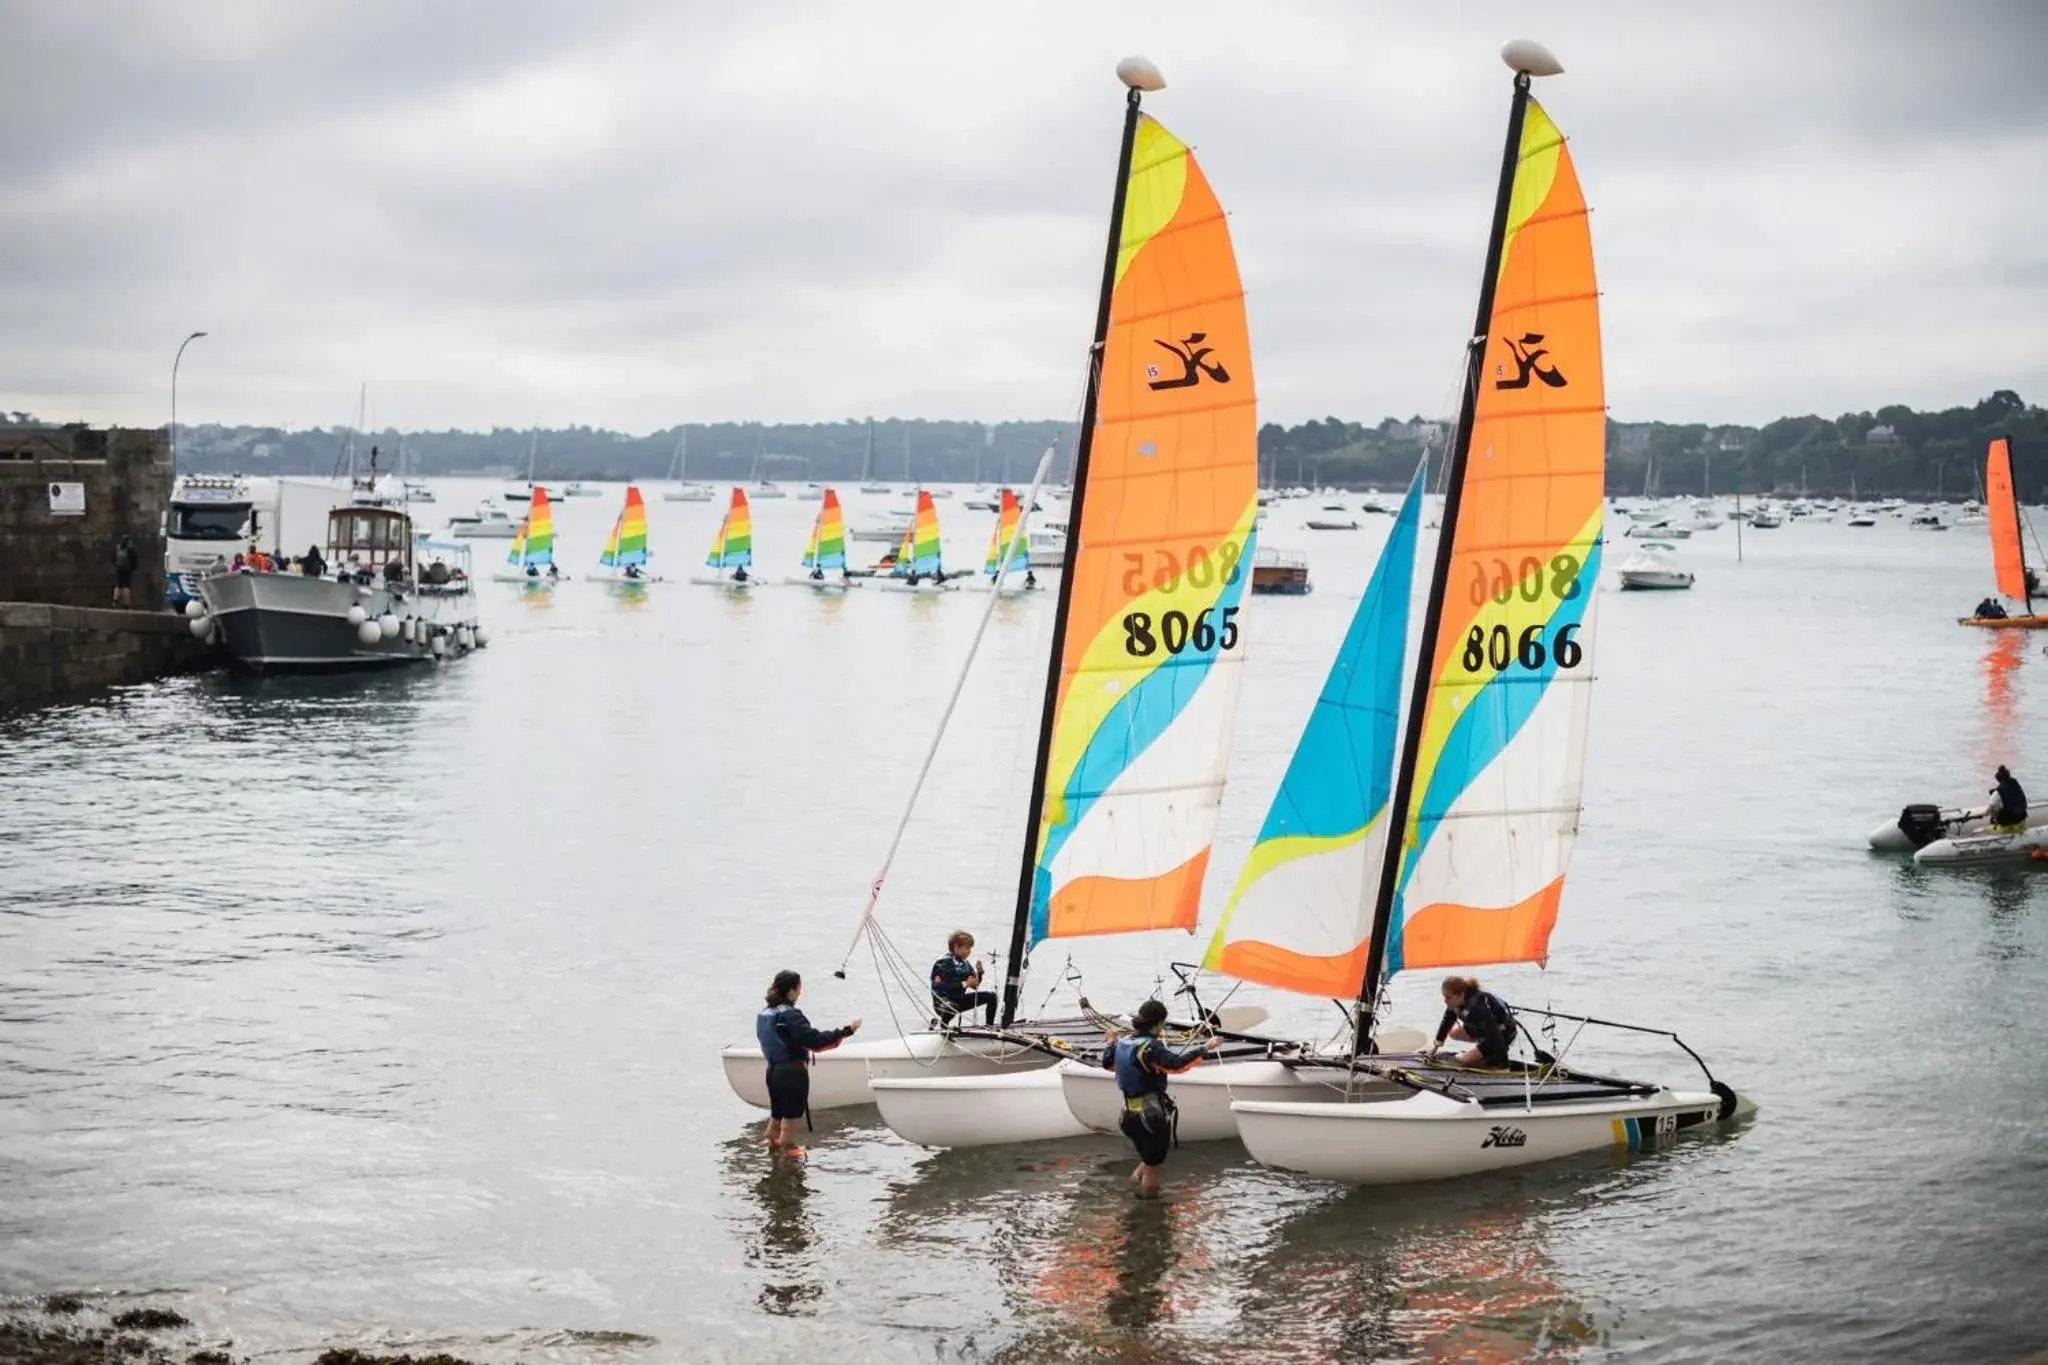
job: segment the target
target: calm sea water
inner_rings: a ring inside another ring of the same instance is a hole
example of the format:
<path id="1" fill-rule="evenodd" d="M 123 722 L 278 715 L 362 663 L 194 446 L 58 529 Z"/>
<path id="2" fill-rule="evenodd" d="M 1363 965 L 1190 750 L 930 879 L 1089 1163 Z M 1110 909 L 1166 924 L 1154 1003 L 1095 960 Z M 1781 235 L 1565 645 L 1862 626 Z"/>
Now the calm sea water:
<path id="1" fill-rule="evenodd" d="M 2048 1345 L 2048 1157 L 2043 1154 L 2048 875 L 1923 873 L 1864 852 L 1863 834 L 1906 800 L 1969 798 L 2004 760 L 2048 796 L 2041 643 L 1952 624 L 1990 585 L 1983 531 L 1925 534 L 1890 520 L 1873 531 L 1814 524 L 1746 534 L 1739 566 L 1731 526 L 1689 543 L 1696 591 L 1606 598 L 1585 825 L 1550 965 L 1488 974 L 1510 998 L 1675 1027 L 1763 1111 L 1753 1125 L 1622 1164 L 1602 1157 L 1457 1185 L 1360 1192 L 1265 1172 L 1233 1145 L 1182 1148 L 1159 1206 L 1133 1204 L 1115 1141 L 932 1155 L 895 1140 L 866 1110 L 822 1117 L 807 1168 L 771 1171 L 754 1116 L 725 1087 L 716 1047 L 746 1034 L 767 977 L 784 965 L 806 972 L 813 1017 L 890 1029 L 890 1008 L 865 957 L 830 980 L 984 598 L 764 591 L 745 601 L 673 580 L 631 597 L 579 580 L 546 595 L 487 589 L 488 651 L 442 670 L 359 680 L 177 680 L 0 727 L 0 1296 L 157 1289 L 200 1324 L 281 1359 L 331 1341 L 523 1359 L 833 1360 L 2006 1359 Z M 1003 601 L 893 877 L 884 915 L 914 960 L 968 926 L 993 958 L 1005 937 L 1050 599 Z M 1255 602 L 1239 744 L 1210 902 L 1224 895 L 1387 528 L 1313 535 L 1299 524 L 1320 499 L 1276 510 L 1265 539 L 1312 551 L 1317 594 Z M 1199 943 L 1164 935 L 1073 948 L 1072 963 L 1097 1001 L 1132 1004 Z M 722 509 L 651 502 L 656 568 L 686 578 Z M 768 571 L 793 570 L 814 504 L 756 502 L 756 550 Z M 594 558 L 619 491 L 557 506 L 562 558 L 577 573 Z M 950 553 L 977 564 L 990 517 L 942 503 Z M 1586 1057 L 1685 1081 L 1683 1057 L 1617 1044 Z M 1327 1029 L 1334 1009 L 1250 992 L 1292 1027 Z M 1056 988 L 1068 953 L 1049 944 L 1033 967 L 1031 1004 Z M 1427 1022 L 1433 984 L 1403 980 L 1396 1013 Z M 446 483 L 441 510 L 464 506 L 489 486 Z M 849 498 L 856 525 L 898 499 Z"/>

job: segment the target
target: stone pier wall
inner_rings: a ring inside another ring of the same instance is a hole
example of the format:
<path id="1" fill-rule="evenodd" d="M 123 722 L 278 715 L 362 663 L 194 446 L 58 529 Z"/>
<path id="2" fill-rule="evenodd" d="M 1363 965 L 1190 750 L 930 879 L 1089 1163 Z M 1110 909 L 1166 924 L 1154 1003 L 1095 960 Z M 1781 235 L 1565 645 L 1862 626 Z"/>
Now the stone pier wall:
<path id="1" fill-rule="evenodd" d="M 132 592 L 133 606 L 149 610 L 163 605 L 163 518 L 173 482 L 165 435 L 160 430 L 65 427 L 0 427 L 0 602 L 45 602 L 84 607 L 108 606 L 113 586 L 112 555 L 122 533 L 132 537 L 140 558 Z M 62 516 L 51 511 L 50 488 L 54 482 L 84 485 L 84 514 Z"/>
<path id="2" fill-rule="evenodd" d="M 194 638 L 184 618 L 162 613 L 0 601 L 0 712 L 77 700 L 112 686 L 141 683 L 172 674 L 201 670 L 219 662 L 214 646 Z"/>

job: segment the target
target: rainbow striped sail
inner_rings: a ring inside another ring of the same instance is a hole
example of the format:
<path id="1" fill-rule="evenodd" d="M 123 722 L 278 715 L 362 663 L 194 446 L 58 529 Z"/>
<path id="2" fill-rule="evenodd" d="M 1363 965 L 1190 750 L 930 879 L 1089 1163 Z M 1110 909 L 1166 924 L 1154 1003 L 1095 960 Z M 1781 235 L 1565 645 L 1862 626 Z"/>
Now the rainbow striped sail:
<path id="1" fill-rule="evenodd" d="M 551 509 L 545 489 L 536 486 L 533 490 L 528 514 L 516 532 L 508 562 L 519 565 L 544 569 L 553 562 L 554 535 Z"/>
<path id="2" fill-rule="evenodd" d="M 846 533 L 842 508 L 835 491 L 829 488 L 823 491 L 822 502 L 803 556 L 802 567 L 808 570 L 843 571 L 846 567 Z"/>
<path id="3" fill-rule="evenodd" d="M 1377 890 L 1384 865 L 1419 518 L 1425 475 L 1419 467 L 1209 947 L 1203 966 L 1241 979 L 1322 997 L 1347 998 L 1357 993 L 1369 952 Z"/>
<path id="4" fill-rule="evenodd" d="M 646 565 L 648 559 L 646 514 L 642 496 L 636 486 L 629 485 L 622 508 L 599 559 L 602 565 L 621 569 Z"/>
<path id="5" fill-rule="evenodd" d="M 909 572 L 920 576 L 938 575 L 942 573 L 939 526 L 935 506 L 929 491 L 919 490 L 914 520 L 905 536 L 906 556 L 910 561 Z"/>
<path id="6" fill-rule="evenodd" d="M 896 547 L 889 571 L 891 576 L 906 577 L 910 574 L 915 558 L 915 521 L 905 525 L 903 536 Z"/>
<path id="7" fill-rule="evenodd" d="M 1578 827 L 1594 662 L 1594 603 L 1602 550 L 1605 414 L 1598 302 L 1587 210 L 1564 137 L 1532 98 L 1522 128 L 1447 574 L 1438 586 L 1444 609 L 1433 657 L 1421 660 L 1429 681 L 1408 804 L 1386 959 L 1387 970 L 1545 960 Z"/>
<path id="8" fill-rule="evenodd" d="M 1054 643 L 1057 685 L 1046 739 L 1044 800 L 1035 817 L 1028 939 L 1194 927 L 1227 769 L 1245 644 L 1238 612 L 1249 584 L 1257 507 L 1255 397 L 1242 287 L 1224 214 L 1190 150 L 1148 114 L 1137 118 L 1088 456 L 1069 534 L 1069 566 L 1062 586 L 1065 627 Z"/>
<path id="9" fill-rule="evenodd" d="M 721 522 L 705 562 L 710 567 L 719 569 L 752 567 L 750 510 L 745 491 L 735 485 L 728 510 Z"/>
<path id="10" fill-rule="evenodd" d="M 1025 571 L 1028 567 L 1028 557 L 1022 544 L 1016 544 L 1022 528 L 1021 506 L 1014 491 L 1006 487 L 1002 490 L 997 524 L 993 532 L 985 560 L 984 573 L 992 579 L 999 578 L 1006 558 L 1012 555 L 1011 546 L 1016 543 L 1015 557 L 1008 559 L 1011 571 Z"/>

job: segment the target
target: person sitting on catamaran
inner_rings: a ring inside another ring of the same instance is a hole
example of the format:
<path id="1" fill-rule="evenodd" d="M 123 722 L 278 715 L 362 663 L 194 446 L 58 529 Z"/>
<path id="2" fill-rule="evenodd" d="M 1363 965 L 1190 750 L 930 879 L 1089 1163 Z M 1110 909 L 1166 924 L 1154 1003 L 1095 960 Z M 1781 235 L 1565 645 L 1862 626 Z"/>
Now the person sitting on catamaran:
<path id="1" fill-rule="evenodd" d="M 1038 586 L 1034 573 L 1028 567 L 1023 583 L 1024 590 L 1035 590 Z"/>
<path id="2" fill-rule="evenodd" d="M 824 573 L 821 567 L 814 566 L 809 576 L 812 581 L 821 583 L 824 579 Z"/>
<path id="3" fill-rule="evenodd" d="M 934 1007 L 942 1024 L 952 1022 L 961 1015 L 970 1015 L 977 1006 L 985 1009 L 985 1027 L 994 1027 L 999 998 L 994 992 L 979 990 L 984 975 L 982 964 L 967 960 L 976 940 L 966 931 L 956 931 L 948 938 L 948 953 L 934 963 L 931 974 L 931 985 Z"/>
<path id="4" fill-rule="evenodd" d="M 767 1085 L 771 1102 L 766 1138 L 771 1155 L 804 1156 L 804 1149 L 794 1145 L 797 1121 L 808 1116 L 809 1064 L 812 1053 L 833 1048 L 860 1029 L 862 1021 L 857 1017 L 841 1028 L 827 1031 L 815 1029 L 797 1006 L 802 990 L 801 974 L 787 969 L 777 972 L 766 995 L 766 1006 L 756 1013 L 757 1040 L 767 1063 Z"/>
<path id="5" fill-rule="evenodd" d="M 732 576 L 732 581 L 736 583 L 744 583 L 749 580 L 749 576 L 744 565 L 735 568 L 734 572 Z"/>
<path id="6" fill-rule="evenodd" d="M 1102 1065 L 1115 1073 L 1124 1106 L 1119 1127 L 1136 1149 L 1141 1162 L 1129 1176 L 1139 1198 L 1157 1198 L 1159 1190 L 1159 1172 L 1173 1144 L 1175 1108 L 1167 1093 L 1169 1076 L 1188 1069 L 1202 1059 L 1203 1053 L 1219 1046 L 1222 1039 L 1212 1032 L 1200 1047 L 1177 1052 L 1162 1042 L 1157 1035 L 1167 1016 L 1167 1007 L 1156 998 L 1147 1000 L 1132 1014 L 1133 1033 L 1121 1037 L 1112 1032 L 1106 1036 Z"/>
<path id="7" fill-rule="evenodd" d="M 2003 605 L 1994 598 L 1988 597 L 1980 601 L 1973 614 L 1976 619 L 2005 619 L 2008 614 Z"/>
<path id="8" fill-rule="evenodd" d="M 628 579 L 638 580 L 642 576 L 638 565 L 627 565 L 623 571 L 623 576 Z"/>
<path id="9" fill-rule="evenodd" d="M 2027 798 L 2022 787 L 2005 766 L 2001 765 L 1995 772 L 1995 786 L 1991 790 L 1992 800 L 1986 812 L 1987 821 L 1994 829 L 2005 830 L 2023 829 L 2026 825 L 2028 814 Z"/>
<path id="10" fill-rule="evenodd" d="M 1475 978 L 1447 976 L 1441 986 L 1446 1008 L 1430 1051 L 1433 1056 L 1442 1046 L 1447 1037 L 1474 1043 L 1474 1047 L 1454 1058 L 1458 1065 L 1504 1067 L 1509 1063 L 1509 1050 L 1519 1028 L 1508 1006 L 1493 994 L 1482 989 Z"/>

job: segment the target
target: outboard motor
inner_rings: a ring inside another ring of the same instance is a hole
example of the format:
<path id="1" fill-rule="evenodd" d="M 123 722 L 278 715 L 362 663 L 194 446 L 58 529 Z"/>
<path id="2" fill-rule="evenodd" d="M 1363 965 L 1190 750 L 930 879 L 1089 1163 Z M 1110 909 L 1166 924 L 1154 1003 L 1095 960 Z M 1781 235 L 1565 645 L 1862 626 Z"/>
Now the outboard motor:
<path id="1" fill-rule="evenodd" d="M 1896 824 L 1916 851 L 1946 836 L 1948 829 L 1939 806 L 1926 803 L 1918 803 L 1905 806 Z"/>

